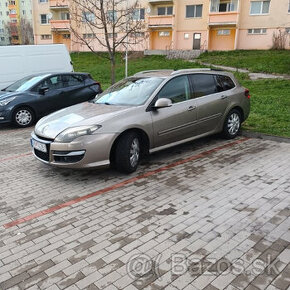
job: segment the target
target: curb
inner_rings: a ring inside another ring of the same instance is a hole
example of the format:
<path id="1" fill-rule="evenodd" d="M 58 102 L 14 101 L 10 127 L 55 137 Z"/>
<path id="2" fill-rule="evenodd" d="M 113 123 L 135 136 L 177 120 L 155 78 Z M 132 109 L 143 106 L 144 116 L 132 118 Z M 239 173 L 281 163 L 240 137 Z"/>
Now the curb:
<path id="1" fill-rule="evenodd" d="M 243 130 L 241 133 L 242 136 L 251 138 L 255 138 L 260 139 L 273 141 L 283 143 L 290 143 L 290 138 L 286 137 L 280 137 L 271 135 L 263 134 L 263 133 L 247 131 Z"/>

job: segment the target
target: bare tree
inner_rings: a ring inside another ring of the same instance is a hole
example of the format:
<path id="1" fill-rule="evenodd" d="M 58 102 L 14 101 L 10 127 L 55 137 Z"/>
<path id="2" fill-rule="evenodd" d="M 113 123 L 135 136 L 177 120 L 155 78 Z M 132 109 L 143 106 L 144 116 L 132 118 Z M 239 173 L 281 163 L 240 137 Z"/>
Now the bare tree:
<path id="1" fill-rule="evenodd" d="M 70 8 L 71 30 L 74 37 L 73 41 L 80 44 L 85 45 L 88 49 L 94 53 L 104 50 L 108 52 L 107 57 L 109 58 L 111 65 L 111 84 L 115 83 L 116 75 L 115 76 L 116 62 L 116 52 L 130 46 L 144 41 L 145 36 L 144 32 L 145 25 L 143 20 L 144 18 L 144 9 L 141 8 L 138 0 L 71 0 Z"/>
<path id="2" fill-rule="evenodd" d="M 17 44 L 27 45 L 35 43 L 33 41 L 33 28 L 31 22 L 30 22 L 25 18 L 21 18 L 19 23 L 15 23 L 7 22 L 5 25 L 5 29 L 12 45 L 13 44 L 15 43 L 11 40 L 13 39 L 17 39 Z"/>
<path id="3" fill-rule="evenodd" d="M 34 39 L 33 28 L 32 23 L 30 22 L 25 18 L 21 18 L 19 28 L 21 44 L 26 45 L 32 44 L 34 43 Z"/>

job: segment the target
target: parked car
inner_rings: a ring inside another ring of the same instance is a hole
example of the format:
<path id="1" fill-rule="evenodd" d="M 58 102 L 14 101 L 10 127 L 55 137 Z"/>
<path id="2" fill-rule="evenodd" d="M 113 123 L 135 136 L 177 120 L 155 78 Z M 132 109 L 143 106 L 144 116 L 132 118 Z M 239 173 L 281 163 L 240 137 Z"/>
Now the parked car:
<path id="1" fill-rule="evenodd" d="M 101 90 L 100 84 L 93 80 L 89 74 L 83 73 L 46 73 L 44 74 L 32 75 L 24 78 L 16 82 L 4 89 L 0 90 L 0 123 L 4 123 L 11 122 L 20 127 L 27 127 L 32 125 L 39 118 L 57 110 L 73 105 L 93 99 Z"/>
<path id="2" fill-rule="evenodd" d="M 117 83 L 96 97 L 93 101 L 74 106 L 52 114 L 42 119 L 38 122 L 32 135 L 31 141 L 35 157 L 45 163 L 60 167 L 75 168 L 97 167 L 112 164 L 121 172 L 131 173 L 135 171 L 142 155 L 215 133 L 222 132 L 227 139 L 236 137 L 244 120 L 248 117 L 250 110 L 250 98 L 249 91 L 241 86 L 231 73 L 201 69 L 193 70 L 167 71 L 152 71 L 142 72 Z"/>

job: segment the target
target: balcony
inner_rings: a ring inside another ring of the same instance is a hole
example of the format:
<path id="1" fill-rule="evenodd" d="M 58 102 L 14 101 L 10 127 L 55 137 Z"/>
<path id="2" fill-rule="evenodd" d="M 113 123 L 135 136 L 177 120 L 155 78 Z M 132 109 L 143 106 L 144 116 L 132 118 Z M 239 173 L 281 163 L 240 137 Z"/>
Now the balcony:
<path id="1" fill-rule="evenodd" d="M 234 12 L 211 12 L 209 15 L 209 26 L 222 25 L 232 25 L 236 26 L 236 25 L 238 21 L 238 12 L 236 11 L 232 11 Z"/>
<path id="2" fill-rule="evenodd" d="M 148 0 L 149 4 L 153 5 L 164 4 L 173 4 L 174 1 L 172 0 L 149 0 L 149 2 Z"/>
<path id="3" fill-rule="evenodd" d="M 70 29 L 70 21 L 68 20 L 50 20 L 51 28 L 52 31 L 69 31 Z"/>
<path id="4" fill-rule="evenodd" d="M 148 24 L 149 28 L 172 28 L 174 24 L 174 16 L 172 15 L 152 15 L 148 17 Z"/>
<path id="5" fill-rule="evenodd" d="M 67 9 L 69 6 L 69 1 L 67 0 L 51 0 L 49 1 L 50 9 Z"/>

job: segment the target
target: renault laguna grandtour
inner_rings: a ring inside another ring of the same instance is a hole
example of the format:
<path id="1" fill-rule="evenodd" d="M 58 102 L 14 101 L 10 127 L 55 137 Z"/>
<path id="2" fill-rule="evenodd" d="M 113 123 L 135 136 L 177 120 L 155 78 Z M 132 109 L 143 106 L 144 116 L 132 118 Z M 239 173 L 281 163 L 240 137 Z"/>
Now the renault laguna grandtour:
<path id="1" fill-rule="evenodd" d="M 143 155 L 212 134 L 222 132 L 225 137 L 231 139 L 238 135 L 242 122 L 246 120 L 250 111 L 250 98 L 249 91 L 241 86 L 231 73 L 206 69 L 175 70 L 145 71 L 120 81 L 98 95 L 91 101 L 80 104 L 58 111 L 43 118 L 38 122 L 32 135 L 31 140 L 35 157 L 42 162 L 59 167 L 72 168 L 88 168 L 112 165 L 121 172 L 130 173 L 136 170 Z"/>

